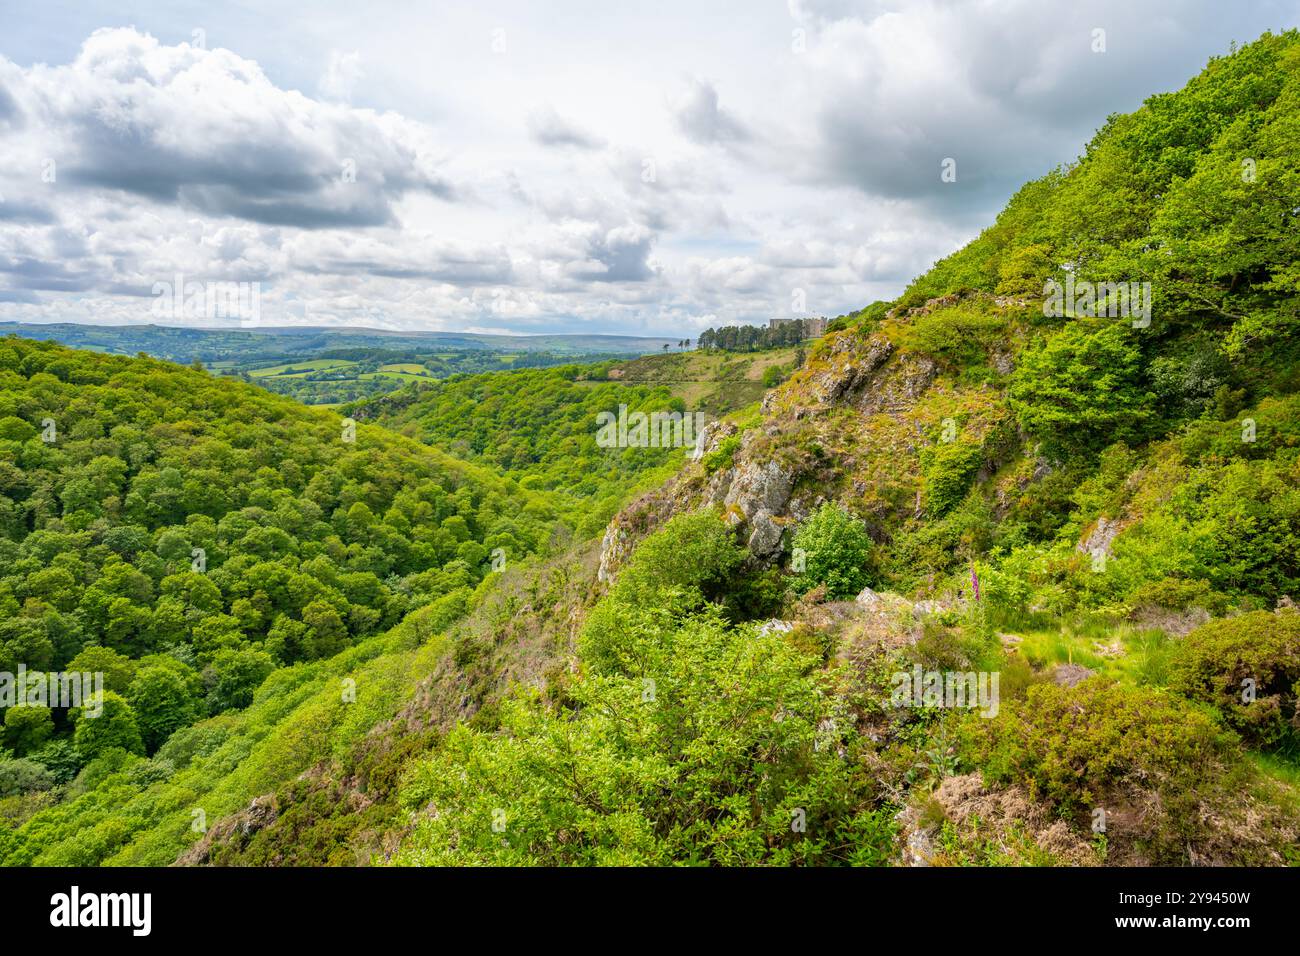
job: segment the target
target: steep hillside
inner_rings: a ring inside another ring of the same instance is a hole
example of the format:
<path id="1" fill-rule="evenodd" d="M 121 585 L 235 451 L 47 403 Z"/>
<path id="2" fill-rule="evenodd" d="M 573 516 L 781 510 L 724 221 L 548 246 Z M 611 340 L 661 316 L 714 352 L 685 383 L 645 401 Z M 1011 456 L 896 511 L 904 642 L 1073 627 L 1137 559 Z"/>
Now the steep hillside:
<path id="1" fill-rule="evenodd" d="M 630 414 L 663 412 L 700 418 L 701 423 L 754 403 L 796 366 L 796 349 L 787 349 L 742 356 L 693 352 L 656 355 L 625 361 L 454 377 L 442 382 L 419 383 L 388 396 L 346 406 L 340 411 L 386 427 L 497 470 L 528 488 L 552 491 L 583 538 L 598 533 L 632 489 L 659 483 L 672 474 L 693 449 L 697 438 L 693 427 L 680 447 L 612 446 L 602 444 L 597 422 L 602 414 L 618 415 L 623 406 Z"/>
<path id="2" fill-rule="evenodd" d="M 891 311 L 871 310 L 821 342 L 804 369 L 764 403 L 765 417 L 739 436 L 725 427 L 711 434 L 709 449 L 727 446 L 730 465 L 689 469 L 665 495 L 679 509 L 704 501 L 737 508 L 757 558 L 772 559 L 781 551 L 772 527 L 790 528 L 822 500 L 838 500 L 863 518 L 877 544 L 870 579 L 907 591 L 935 591 L 966 575 L 971 560 L 1007 561 L 1048 588 L 1051 608 L 1121 607 L 1140 598 L 1141 587 L 1170 575 L 1203 582 L 1211 599 L 1249 607 L 1268 606 L 1300 587 L 1293 491 L 1300 362 L 1295 266 L 1300 194 L 1300 43 L 1293 34 L 1266 38 L 1212 64 L 1182 92 L 1155 97 L 1134 115 L 1112 118 L 1077 164 L 1024 187 L 985 234 L 914 282 Z M 1091 316 L 1082 298 L 1060 317 L 1045 307 L 1045 284 L 1089 283 L 1151 283 L 1150 315 Z M 651 499 L 615 526 L 661 521 L 672 512 Z M 1109 560 L 1098 575 L 1081 558 L 1100 547 Z"/>
<path id="3" fill-rule="evenodd" d="M 410 775 L 402 796 L 417 820 L 397 862 L 604 863 L 614 862 L 1275 863 L 1300 861 L 1299 741 L 1300 619 L 1290 598 L 1300 590 L 1300 346 L 1294 261 L 1300 223 L 1300 36 L 1263 39 L 1213 63 L 1185 89 L 1108 122 L 1079 161 L 1023 188 L 985 234 L 917 280 L 897 303 L 846 319 L 756 414 L 710 427 L 699 460 L 619 513 L 604 535 L 599 575 L 610 588 L 586 618 L 576 646 L 580 675 L 559 703 L 522 698 L 502 709 L 501 728 L 463 728 Z M 1001 702 L 978 712 L 888 690 L 921 675 L 1001 676 Z M 515 823 L 506 843 L 484 825 L 496 808 Z"/>
<path id="4" fill-rule="evenodd" d="M 802 364 L 807 351 L 800 345 L 745 353 L 731 353 L 719 350 L 698 350 L 646 356 L 611 365 L 606 374 L 609 379 L 629 384 L 664 385 L 690 409 L 705 412 L 711 417 L 723 416 L 760 401 L 768 389 L 780 383 Z"/>
<path id="5" fill-rule="evenodd" d="M 199 800 L 228 774 L 286 780 L 330 750 L 318 737 L 336 720 L 363 730 L 398 705 L 382 681 L 416 681 L 404 668 L 374 664 L 368 689 L 360 665 L 392 650 L 414 648 L 465 612 L 482 580 L 551 547 L 558 516 L 553 502 L 493 473 L 365 424 L 350 430 L 340 417 L 167 363 L 95 355 L 45 343 L 6 338 L 0 348 L 0 672 L 102 672 L 107 692 L 102 715 L 86 717 L 83 709 L 6 706 L 0 770 L 0 815 L 19 829 L 0 834 L 8 862 L 98 862 L 173 812 L 180 832 L 188 832 L 193 808 L 215 816 L 243 805 Z M 261 759 L 256 743 L 286 718 L 308 736 Z M 351 701 L 339 681 L 356 669 L 358 682 Z M 188 794 L 189 805 L 172 807 L 159 793 Z"/>

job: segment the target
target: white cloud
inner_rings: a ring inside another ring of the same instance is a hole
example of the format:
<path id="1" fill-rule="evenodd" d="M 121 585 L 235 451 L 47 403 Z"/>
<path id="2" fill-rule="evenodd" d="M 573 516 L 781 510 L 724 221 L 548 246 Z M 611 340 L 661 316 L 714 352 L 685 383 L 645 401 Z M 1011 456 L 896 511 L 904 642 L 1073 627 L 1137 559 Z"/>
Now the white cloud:
<path id="1" fill-rule="evenodd" d="M 268 8 L 251 31 L 234 4 L 205 7 L 207 51 L 189 44 L 193 26 L 165 9 L 136 18 L 138 27 L 69 35 L 56 10 L 33 9 L 31 28 L 0 38 L 0 320 L 148 322 L 150 287 L 180 271 L 196 278 L 263 282 L 263 320 L 405 327 L 674 332 L 789 313 L 792 289 L 804 289 L 812 313 L 835 314 L 899 292 L 908 279 L 976 233 L 1018 184 L 1074 157 L 1109 112 L 1133 109 L 1151 92 L 1180 87 L 1214 52 L 1297 21 L 1293 7 L 1264 0 L 1225 18 L 1211 0 L 1075 3 L 1064 0 L 790 0 L 788 7 L 666 1 L 653 10 L 610 8 L 599 17 L 562 17 L 534 5 L 506 2 L 497 10 L 321 3 L 309 19 Z M 76 22 L 117 20 L 106 0 L 85 0 Z M 1107 29 L 1107 53 L 1091 52 L 1091 30 Z M 956 159 L 958 182 L 940 182 L 940 162 Z M 490 40 L 498 27 L 509 37 L 506 52 L 494 54 Z"/>
<path id="2" fill-rule="evenodd" d="M 344 52 L 331 49 L 327 67 L 318 84 L 321 94 L 328 99 L 344 102 L 350 102 L 355 88 L 363 74 L 360 55 L 357 51 Z"/>

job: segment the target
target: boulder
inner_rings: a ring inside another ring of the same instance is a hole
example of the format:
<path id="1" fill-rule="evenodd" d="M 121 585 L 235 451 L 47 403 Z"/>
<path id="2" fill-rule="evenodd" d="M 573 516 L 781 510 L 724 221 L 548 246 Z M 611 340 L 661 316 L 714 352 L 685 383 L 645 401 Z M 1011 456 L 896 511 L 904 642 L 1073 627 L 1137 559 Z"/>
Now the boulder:
<path id="1" fill-rule="evenodd" d="M 793 473 L 773 460 L 762 464 L 751 462 L 738 466 L 724 500 L 724 505 L 736 507 L 748 521 L 761 511 L 766 511 L 772 515 L 781 513 L 788 501 L 793 487 Z"/>
<path id="2" fill-rule="evenodd" d="M 750 552 L 756 557 L 762 559 L 769 558 L 781 552 L 782 528 L 775 521 L 772 513 L 765 508 L 759 510 L 750 520 L 751 533 L 747 543 Z"/>
<path id="3" fill-rule="evenodd" d="M 1053 673 L 1053 681 L 1060 686 L 1071 688 L 1090 677 L 1096 672 L 1082 665 L 1069 663 L 1057 666 Z"/>

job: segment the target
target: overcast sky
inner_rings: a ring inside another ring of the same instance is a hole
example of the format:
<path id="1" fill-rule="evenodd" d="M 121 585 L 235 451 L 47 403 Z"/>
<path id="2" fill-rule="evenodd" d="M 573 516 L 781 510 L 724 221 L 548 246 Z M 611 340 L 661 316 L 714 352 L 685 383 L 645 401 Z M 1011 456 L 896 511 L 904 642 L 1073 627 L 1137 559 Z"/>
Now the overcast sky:
<path id="1" fill-rule="evenodd" d="M 1134 0 L 815 0 L 530 2 L 64 2 L 0 2 L 0 321 L 151 322 L 154 284 L 181 274 L 189 281 L 261 283 L 261 322 L 463 331 L 577 331 L 690 336 L 708 326 L 794 315 L 802 297 L 808 314 L 833 316 L 897 294 L 910 278 L 978 233 L 1019 184 L 1073 159 L 1109 113 L 1135 109 L 1149 94 L 1178 88 L 1215 54 L 1300 21 L 1297 2 Z M 941 179 L 945 159 L 955 160 L 956 181 Z"/>

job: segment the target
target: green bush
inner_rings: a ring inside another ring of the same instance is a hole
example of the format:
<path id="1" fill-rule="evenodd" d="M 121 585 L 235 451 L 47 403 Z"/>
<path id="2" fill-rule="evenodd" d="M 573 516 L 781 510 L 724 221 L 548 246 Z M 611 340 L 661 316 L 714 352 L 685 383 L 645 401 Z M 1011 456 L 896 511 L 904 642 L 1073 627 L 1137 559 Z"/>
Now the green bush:
<path id="1" fill-rule="evenodd" d="M 1177 646 L 1169 665 L 1169 687 L 1186 696 L 1215 706 L 1227 723 L 1249 742 L 1261 747 L 1276 747 L 1295 740 L 1297 696 L 1300 692 L 1300 612 L 1273 613 L 1264 611 L 1211 621 L 1186 636 Z M 1246 681 L 1254 681 L 1249 694 Z"/>
<path id="2" fill-rule="evenodd" d="M 1099 324 L 1076 319 L 1037 347 L 1026 351 L 1012 376 L 1009 391 L 1010 402 L 1025 430 L 1041 440 L 1045 454 L 1061 460 L 1073 455 L 1094 453 L 1110 443 L 1140 438 L 1153 398 L 1141 385 L 1141 356 L 1130 330 L 1113 320 Z"/>
<path id="3" fill-rule="evenodd" d="M 458 726 L 438 753 L 415 768 L 402 792 L 403 804 L 420 818 L 395 860 L 402 865 L 777 865 L 882 864 L 891 857 L 894 827 L 888 809 L 878 806 L 875 779 L 854 769 L 866 739 L 830 722 L 837 706 L 815 658 L 797 651 L 782 635 L 730 627 L 711 610 L 677 622 L 669 639 L 641 644 L 632 673 L 587 676 L 573 685 L 573 709 L 549 710 L 534 697 L 508 701 L 501 709 L 501 731 L 494 734 Z"/>
<path id="4" fill-rule="evenodd" d="M 1171 577 L 1166 577 L 1144 584 L 1135 590 L 1130 599 L 1135 606 L 1149 606 L 1171 610 L 1182 611 L 1191 608 L 1201 608 L 1213 614 L 1222 615 L 1226 609 L 1226 600 L 1224 596 L 1213 591 L 1208 581 Z"/>
<path id="5" fill-rule="evenodd" d="M 823 505 L 800 526 L 793 539 L 793 547 L 803 552 L 805 564 L 802 576 L 805 590 L 825 584 L 829 598 L 845 598 L 855 596 L 868 582 L 872 542 L 864 523 L 837 504 L 829 502 Z"/>
<path id="6" fill-rule="evenodd" d="M 931 355 L 960 367 L 984 365 L 991 349 L 1003 345 L 1007 336 L 1008 321 L 1006 317 L 989 311 L 983 301 L 967 300 L 914 317 L 909 325 L 902 328 L 898 333 L 904 344 L 911 349 Z"/>
<path id="7" fill-rule="evenodd" d="M 924 495 L 928 516 L 941 517 L 953 508 L 966 494 L 983 460 L 982 449 L 976 445 L 954 441 L 939 444 L 927 450 L 923 458 Z"/>
<path id="8" fill-rule="evenodd" d="M 719 596 L 720 587 L 744 561 L 745 553 L 734 541 L 734 535 L 713 510 L 673 517 L 664 527 L 639 543 L 608 595 L 589 613 L 579 637 L 579 650 L 588 665 L 601 670 L 627 670 L 642 652 L 644 644 L 668 639 L 679 616 L 697 609 L 710 598 Z"/>
<path id="9" fill-rule="evenodd" d="M 50 789 L 55 783 L 54 777 L 46 767 L 34 761 L 24 758 L 9 760 L 0 760 L 0 797 L 17 796 Z"/>
<path id="10" fill-rule="evenodd" d="M 738 432 L 724 438 L 714 450 L 704 455 L 701 460 L 706 473 L 711 474 L 731 466 L 736 451 L 739 447 L 742 433 Z"/>
<path id="11" fill-rule="evenodd" d="M 1030 685 L 1024 699 L 1004 701 L 997 719 L 973 717 L 963 723 L 963 758 L 981 769 L 987 784 L 1018 784 L 1065 816 L 1085 817 L 1095 808 L 1143 807 L 1139 842 L 1155 862 L 1186 862 L 1188 842 L 1209 837 L 1213 824 L 1208 818 L 1228 802 L 1236 802 L 1246 787 L 1250 769 L 1241 761 L 1234 734 L 1221 728 L 1210 714 L 1167 692 L 1118 684 L 1096 676 L 1070 689 L 1049 682 Z"/>

